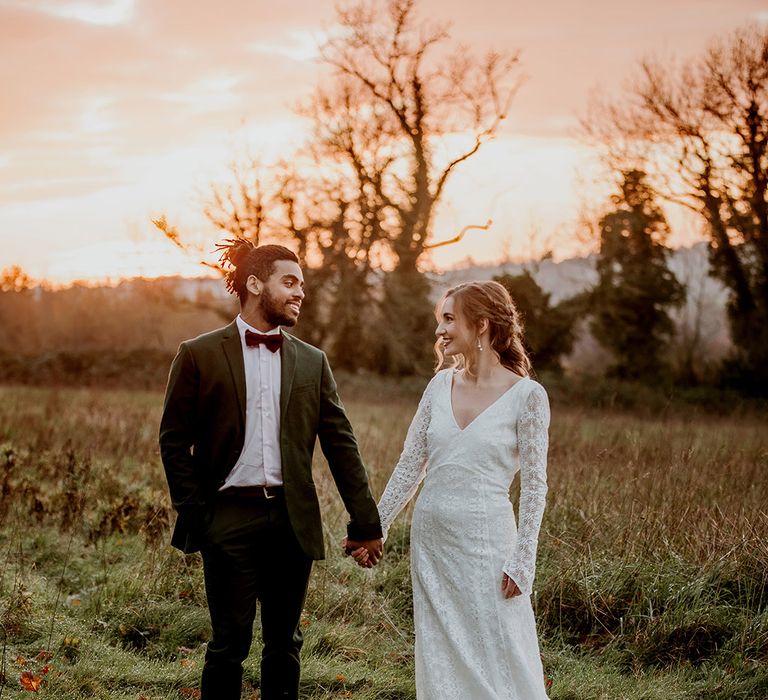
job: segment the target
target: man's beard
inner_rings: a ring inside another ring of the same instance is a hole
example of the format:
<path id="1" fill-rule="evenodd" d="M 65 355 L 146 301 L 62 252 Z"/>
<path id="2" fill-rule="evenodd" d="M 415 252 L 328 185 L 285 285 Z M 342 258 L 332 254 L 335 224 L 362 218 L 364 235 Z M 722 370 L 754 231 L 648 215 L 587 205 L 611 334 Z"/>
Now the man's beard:
<path id="1" fill-rule="evenodd" d="M 265 287 L 261 297 L 261 308 L 264 318 L 270 325 L 277 326 L 295 326 L 296 320 L 293 316 L 289 316 L 275 299 Z"/>

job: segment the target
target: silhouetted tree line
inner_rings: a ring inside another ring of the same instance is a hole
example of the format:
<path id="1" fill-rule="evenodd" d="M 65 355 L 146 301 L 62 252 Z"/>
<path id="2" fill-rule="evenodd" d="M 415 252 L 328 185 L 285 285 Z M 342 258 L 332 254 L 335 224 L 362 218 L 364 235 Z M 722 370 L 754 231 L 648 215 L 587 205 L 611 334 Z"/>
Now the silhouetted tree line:
<path id="1" fill-rule="evenodd" d="M 133 280 L 114 287 L 93 287 L 82 284 L 59 290 L 36 284 L 19 268 L 13 267 L 0 271 L 0 381 L 29 384 L 90 384 L 156 388 L 163 387 L 171 358 L 181 339 L 202 333 L 220 323 L 221 300 L 203 291 L 181 304 L 176 293 L 178 280 Z M 230 305 L 228 313 L 233 314 L 236 308 Z"/>

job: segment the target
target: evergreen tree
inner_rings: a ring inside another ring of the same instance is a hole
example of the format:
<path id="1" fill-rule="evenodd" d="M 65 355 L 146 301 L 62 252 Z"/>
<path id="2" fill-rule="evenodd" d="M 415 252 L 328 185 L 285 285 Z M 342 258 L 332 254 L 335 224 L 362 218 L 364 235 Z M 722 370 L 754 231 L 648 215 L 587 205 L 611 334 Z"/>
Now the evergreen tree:
<path id="1" fill-rule="evenodd" d="M 530 272 L 526 270 L 522 274 L 514 275 L 504 274 L 493 278 L 508 290 L 521 316 L 524 327 L 524 341 L 531 358 L 535 370 L 552 370 L 558 372 L 562 371 L 561 358 L 571 352 L 574 342 L 574 328 L 576 316 L 568 311 L 567 306 L 563 303 L 553 306 L 551 302 L 551 295 L 543 291 Z"/>
<path id="2" fill-rule="evenodd" d="M 602 217 L 599 223 L 600 235 L 600 250 L 597 264 L 598 282 L 591 296 L 593 317 L 591 327 L 596 339 L 613 354 L 615 361 L 609 373 L 628 378 L 650 378 L 664 370 L 666 349 L 675 328 L 668 312 L 670 307 L 682 304 L 685 298 L 685 290 L 667 264 L 669 250 L 665 245 L 669 228 L 663 213 L 656 203 L 642 171 L 631 170 L 624 173 L 619 193 L 612 198 L 616 209 Z"/>

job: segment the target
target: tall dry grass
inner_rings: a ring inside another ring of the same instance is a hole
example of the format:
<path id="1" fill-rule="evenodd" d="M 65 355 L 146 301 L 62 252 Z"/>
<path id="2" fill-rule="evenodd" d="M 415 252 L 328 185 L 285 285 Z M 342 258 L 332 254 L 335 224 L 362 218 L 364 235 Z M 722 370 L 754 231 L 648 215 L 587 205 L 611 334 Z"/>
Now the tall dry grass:
<path id="1" fill-rule="evenodd" d="M 686 415 L 669 411 L 658 417 L 554 405 L 549 470 L 550 493 L 541 538 L 538 574 L 534 599 L 551 696 L 554 700 L 710 698 L 768 698 L 768 514 L 768 437 L 764 416 Z M 38 692 L 56 698 L 193 698 L 208 632 L 199 557 L 184 557 L 166 545 L 171 518 L 156 442 L 161 396 L 152 392 L 0 388 L 0 552 L 0 609 L 2 697 L 27 697 L 21 683 L 39 683 Z M 329 558 L 316 566 L 306 607 L 303 692 L 306 698 L 414 698 L 407 510 L 388 540 L 386 559 L 373 573 L 359 570 L 337 553 L 346 517 L 321 457 L 317 457 L 316 478 L 324 512 Z M 397 458 L 418 394 L 384 384 L 350 390 L 348 406 L 376 493 L 380 493 Z M 246 670 L 247 693 L 256 698 L 258 643 Z"/>

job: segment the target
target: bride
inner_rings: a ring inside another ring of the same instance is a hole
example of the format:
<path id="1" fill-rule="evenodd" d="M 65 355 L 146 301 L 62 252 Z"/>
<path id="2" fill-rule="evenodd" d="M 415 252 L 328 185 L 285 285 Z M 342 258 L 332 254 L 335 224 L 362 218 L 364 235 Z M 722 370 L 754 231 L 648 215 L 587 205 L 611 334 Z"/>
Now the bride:
<path id="1" fill-rule="evenodd" d="M 394 519 L 425 481 L 414 508 L 411 529 L 411 555 L 416 643 L 416 688 L 418 700 L 538 700 L 547 698 L 530 595 L 533 585 L 538 534 L 545 504 L 549 414 L 546 391 L 528 376 L 532 366 L 523 348 L 517 312 L 506 289 L 497 282 L 474 282 L 451 288 L 439 302 L 436 351 L 441 365 L 447 360 L 453 367 L 438 372 L 426 388 L 408 432 L 403 451 L 378 505 L 385 536 Z M 517 526 L 508 490 L 518 468 L 521 472 L 519 522 Z M 365 548 L 352 553 L 361 566 L 369 565 Z"/>

